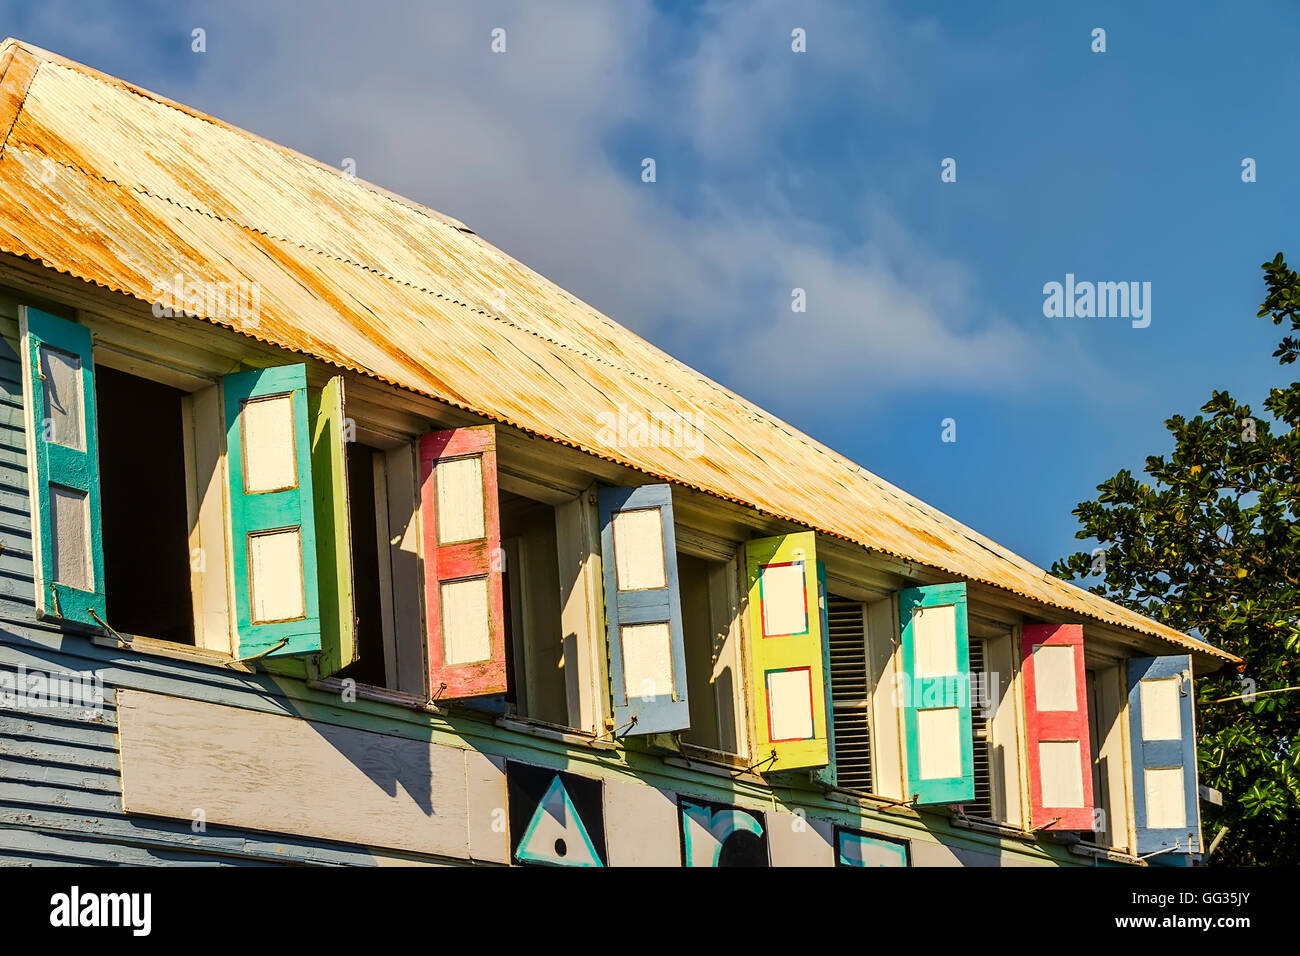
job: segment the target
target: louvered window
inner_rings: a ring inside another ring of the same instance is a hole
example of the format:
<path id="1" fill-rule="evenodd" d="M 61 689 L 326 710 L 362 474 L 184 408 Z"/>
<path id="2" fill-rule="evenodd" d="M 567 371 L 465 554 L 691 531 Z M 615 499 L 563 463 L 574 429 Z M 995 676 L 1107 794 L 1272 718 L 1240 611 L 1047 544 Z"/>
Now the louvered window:
<path id="1" fill-rule="evenodd" d="M 965 805 L 966 815 L 988 819 L 993 817 L 990 759 L 990 720 L 988 716 L 989 709 L 987 701 L 972 699 L 972 717 L 974 800 Z M 969 641 L 969 661 L 972 694 L 989 687 L 989 678 L 986 672 L 986 642 L 972 637 Z"/>
<path id="2" fill-rule="evenodd" d="M 870 793 L 872 785 L 869 731 L 869 697 L 864 615 L 864 606 L 858 602 L 828 595 L 829 647 L 830 657 L 835 759 L 839 786 Z"/>

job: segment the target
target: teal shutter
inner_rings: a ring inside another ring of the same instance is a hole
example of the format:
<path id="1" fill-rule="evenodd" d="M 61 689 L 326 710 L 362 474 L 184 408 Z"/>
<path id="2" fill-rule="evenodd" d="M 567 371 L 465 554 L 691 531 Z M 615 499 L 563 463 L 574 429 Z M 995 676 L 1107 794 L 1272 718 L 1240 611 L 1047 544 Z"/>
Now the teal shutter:
<path id="1" fill-rule="evenodd" d="M 1138 855 L 1165 852 L 1193 855 L 1201 852 L 1191 661 L 1189 655 L 1173 655 L 1130 659 L 1127 664 L 1135 826 Z"/>
<path id="2" fill-rule="evenodd" d="M 917 804 L 960 803 L 974 799 L 973 755 L 970 696 L 967 600 L 964 582 L 905 589 L 899 595 L 903 654 L 908 791 Z"/>
<path id="3" fill-rule="evenodd" d="M 238 642 L 237 657 L 308 655 L 322 650 L 305 368 L 302 364 L 231 374 L 224 378 L 233 562 Z"/>
<path id="4" fill-rule="evenodd" d="M 32 308 L 22 308 L 23 358 L 27 398 L 33 521 L 33 539 L 38 614 L 98 627 L 106 618 L 94 375 L 90 332 L 86 327 Z"/>

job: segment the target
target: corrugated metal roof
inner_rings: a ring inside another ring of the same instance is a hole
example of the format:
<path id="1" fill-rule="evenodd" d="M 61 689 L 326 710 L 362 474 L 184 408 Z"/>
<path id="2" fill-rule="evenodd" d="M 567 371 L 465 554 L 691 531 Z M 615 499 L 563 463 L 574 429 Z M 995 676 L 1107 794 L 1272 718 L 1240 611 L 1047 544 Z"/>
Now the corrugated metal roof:
<path id="1" fill-rule="evenodd" d="M 257 339 L 290 348 L 662 477 L 941 571 L 1001 588 L 1056 608 L 1140 632 L 1233 663 L 1238 658 L 1060 580 L 886 482 L 662 352 L 473 234 L 463 224 L 244 131 L 45 51 L 7 40 L 0 52 L 0 131 L 9 130 L 0 150 L 0 249 L 149 303 L 180 274 L 189 282 L 256 282 L 261 294 L 258 317 L 220 316 L 220 323 Z M 699 447 L 605 445 L 601 419 L 622 407 L 643 414 L 686 418 L 699 430 Z"/>

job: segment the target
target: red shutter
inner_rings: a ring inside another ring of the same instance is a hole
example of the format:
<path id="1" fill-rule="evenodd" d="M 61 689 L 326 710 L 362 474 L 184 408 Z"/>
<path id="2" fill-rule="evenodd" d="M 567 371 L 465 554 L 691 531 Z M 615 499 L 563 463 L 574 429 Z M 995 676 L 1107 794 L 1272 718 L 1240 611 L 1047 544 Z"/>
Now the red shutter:
<path id="1" fill-rule="evenodd" d="M 1031 825 L 1033 829 L 1094 830 L 1094 812 L 1082 625 L 1026 625 L 1021 632 L 1028 756 L 1031 790 Z"/>
<path id="2" fill-rule="evenodd" d="M 421 498 L 425 571 L 430 695 L 437 699 L 453 699 L 505 692 L 506 688 L 498 486 L 494 426 L 488 425 L 438 431 L 420 438 Z"/>

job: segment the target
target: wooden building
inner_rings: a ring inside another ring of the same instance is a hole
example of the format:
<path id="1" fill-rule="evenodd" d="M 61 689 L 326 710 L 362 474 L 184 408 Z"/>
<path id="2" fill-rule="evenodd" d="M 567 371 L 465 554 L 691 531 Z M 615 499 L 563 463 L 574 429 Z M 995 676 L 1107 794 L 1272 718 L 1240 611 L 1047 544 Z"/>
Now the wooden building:
<path id="1" fill-rule="evenodd" d="M 1191 681 L 1238 658 L 1054 578 L 664 354 L 446 217 L 184 106 L 12 39 L 0 50 L 0 862 L 353 863 L 632 865 L 1002 865 L 1189 864 L 1201 854 Z"/>

